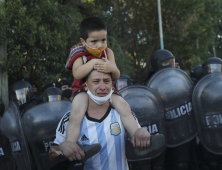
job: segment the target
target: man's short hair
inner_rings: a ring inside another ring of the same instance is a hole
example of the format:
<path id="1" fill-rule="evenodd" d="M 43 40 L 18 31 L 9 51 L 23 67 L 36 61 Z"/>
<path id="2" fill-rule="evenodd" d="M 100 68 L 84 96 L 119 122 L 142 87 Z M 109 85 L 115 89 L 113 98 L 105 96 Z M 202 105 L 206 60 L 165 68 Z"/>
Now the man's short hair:
<path id="1" fill-rule="evenodd" d="M 90 76 L 93 71 L 97 71 L 98 70 L 94 69 L 85 77 L 85 79 L 87 82 Z M 112 74 L 110 73 L 103 73 L 105 74 L 109 74 L 111 77 L 112 80 Z"/>
<path id="2" fill-rule="evenodd" d="M 81 38 L 83 38 L 86 42 L 86 40 L 88 37 L 88 35 L 90 32 L 103 30 L 107 30 L 106 24 L 103 21 L 103 20 L 97 17 L 88 17 L 84 19 L 83 19 L 80 24 L 80 30 L 79 28 Z"/>

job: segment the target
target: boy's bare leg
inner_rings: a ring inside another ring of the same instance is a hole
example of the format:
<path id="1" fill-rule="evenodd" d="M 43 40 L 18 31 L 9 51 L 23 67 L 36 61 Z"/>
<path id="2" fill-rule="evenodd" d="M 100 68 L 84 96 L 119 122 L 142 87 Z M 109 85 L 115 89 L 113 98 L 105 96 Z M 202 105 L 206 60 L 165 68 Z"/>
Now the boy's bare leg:
<path id="1" fill-rule="evenodd" d="M 86 112 L 88 104 L 88 95 L 84 92 L 80 92 L 82 93 L 77 94 L 74 98 L 72 102 L 72 106 L 69 118 L 69 122 L 68 124 L 66 137 L 66 141 L 68 141 L 76 143 L 78 139 L 80 132 L 80 126 L 83 118 Z"/>
<path id="2" fill-rule="evenodd" d="M 113 106 L 117 111 L 119 113 L 123 124 L 128 133 L 133 137 L 134 134 L 139 128 L 137 123 L 131 112 L 130 106 L 129 105 L 123 98 L 118 95 L 114 94 L 112 94 L 111 99 L 111 103 Z"/>

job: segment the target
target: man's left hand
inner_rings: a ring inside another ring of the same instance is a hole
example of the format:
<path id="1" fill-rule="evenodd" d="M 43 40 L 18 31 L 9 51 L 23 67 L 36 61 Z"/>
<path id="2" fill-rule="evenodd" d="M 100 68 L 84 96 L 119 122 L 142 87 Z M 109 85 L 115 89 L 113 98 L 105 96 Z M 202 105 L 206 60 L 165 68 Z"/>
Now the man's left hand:
<path id="1" fill-rule="evenodd" d="M 62 154 L 62 152 L 60 151 L 58 151 L 52 147 L 51 147 L 49 151 L 49 159 L 53 162 L 57 162 L 57 160 L 60 154 Z"/>
<path id="2" fill-rule="evenodd" d="M 146 130 L 148 129 L 143 128 L 139 128 L 134 134 L 132 138 L 132 143 L 134 147 L 145 148 L 145 147 L 149 147 L 150 145 L 150 133 Z"/>

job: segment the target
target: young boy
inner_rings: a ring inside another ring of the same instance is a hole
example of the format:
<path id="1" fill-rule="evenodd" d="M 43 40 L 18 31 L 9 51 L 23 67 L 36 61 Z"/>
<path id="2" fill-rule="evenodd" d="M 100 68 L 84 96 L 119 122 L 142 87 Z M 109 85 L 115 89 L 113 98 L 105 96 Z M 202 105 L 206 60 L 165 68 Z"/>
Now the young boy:
<path id="1" fill-rule="evenodd" d="M 111 73 L 112 79 L 116 81 L 119 77 L 120 73 L 115 63 L 114 55 L 111 49 L 107 48 L 106 37 L 107 39 L 107 29 L 105 24 L 100 18 L 94 17 L 90 17 L 83 20 L 80 25 L 80 43 L 72 47 L 67 61 L 66 67 L 73 71 L 74 81 L 72 86 L 74 97 L 71 110 L 67 132 L 66 141 L 68 141 L 76 143 L 79 137 L 80 129 L 81 122 L 84 116 L 87 109 L 88 103 L 88 96 L 84 90 L 83 84 L 85 83 L 85 78 L 94 68 L 101 72 L 107 73 Z M 131 113 L 131 110 L 128 104 L 123 98 L 116 94 L 112 94 L 110 101 L 113 106 L 121 116 L 121 119 L 125 128 L 132 137 L 137 130 L 138 130 L 138 126 L 134 118 Z M 100 99 L 104 99 L 108 94 L 101 92 L 100 91 L 99 96 L 94 96 L 97 104 L 101 104 L 103 101 Z M 93 93 L 88 91 L 89 95 Z M 97 83 L 95 79 L 93 83 Z"/>

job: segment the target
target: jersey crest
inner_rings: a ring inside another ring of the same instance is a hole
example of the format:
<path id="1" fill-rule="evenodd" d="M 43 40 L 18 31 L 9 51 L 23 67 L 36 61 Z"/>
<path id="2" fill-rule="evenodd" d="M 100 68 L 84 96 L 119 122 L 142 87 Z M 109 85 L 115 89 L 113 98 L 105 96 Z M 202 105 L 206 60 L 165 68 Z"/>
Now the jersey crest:
<path id="1" fill-rule="evenodd" d="M 114 122 L 116 123 L 112 123 L 110 126 L 110 129 L 111 135 L 115 135 L 116 136 L 120 134 L 121 133 L 121 129 L 119 123 L 118 122 Z"/>

